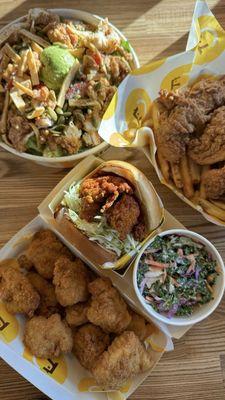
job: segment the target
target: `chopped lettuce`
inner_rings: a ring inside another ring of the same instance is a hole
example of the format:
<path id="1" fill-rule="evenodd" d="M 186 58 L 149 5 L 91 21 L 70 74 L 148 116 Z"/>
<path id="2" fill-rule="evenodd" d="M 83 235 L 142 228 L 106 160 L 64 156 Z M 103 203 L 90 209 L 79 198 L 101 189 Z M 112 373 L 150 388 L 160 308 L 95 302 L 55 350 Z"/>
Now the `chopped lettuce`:
<path id="1" fill-rule="evenodd" d="M 70 186 L 67 192 L 66 191 L 61 204 L 67 208 L 67 214 L 71 221 L 75 224 L 78 229 L 82 231 L 88 236 L 91 241 L 95 241 L 100 245 L 108 250 L 115 252 L 119 258 L 123 254 L 129 253 L 137 248 L 139 242 L 135 241 L 132 235 L 127 235 L 127 237 L 124 241 L 120 240 L 119 236 L 117 231 L 109 226 L 106 219 L 104 215 L 100 214 L 95 217 L 95 222 L 88 222 L 85 220 L 80 218 L 79 215 L 81 204 L 81 200 L 79 196 L 80 183 Z"/>
<path id="2" fill-rule="evenodd" d="M 130 53 L 131 52 L 131 48 L 130 44 L 128 40 L 122 40 L 121 43 L 121 47 L 122 45 L 123 49 Z"/>
<path id="3" fill-rule="evenodd" d="M 27 153 L 40 156 L 42 155 L 42 149 L 38 146 L 37 142 L 36 137 L 35 135 L 29 137 L 26 143 L 27 150 L 26 151 Z"/>

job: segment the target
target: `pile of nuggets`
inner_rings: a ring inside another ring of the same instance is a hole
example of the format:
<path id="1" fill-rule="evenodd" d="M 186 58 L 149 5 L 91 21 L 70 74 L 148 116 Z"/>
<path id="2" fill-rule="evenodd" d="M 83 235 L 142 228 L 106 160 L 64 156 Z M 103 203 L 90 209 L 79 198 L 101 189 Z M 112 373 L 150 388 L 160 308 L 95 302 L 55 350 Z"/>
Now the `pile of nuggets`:
<path id="1" fill-rule="evenodd" d="M 36 357 L 45 358 L 57 357 L 63 353 L 73 352 L 83 367 L 92 372 L 97 384 L 104 389 L 117 389 L 129 379 L 151 367 L 151 358 L 149 353 L 142 342 L 150 335 L 154 327 L 143 318 L 128 307 L 119 293 L 112 285 L 109 279 L 97 278 L 93 272 L 79 259 L 74 256 L 59 240 L 51 230 L 41 230 L 34 235 L 26 251 L 15 260 L 4 260 L 0 265 L 0 298 L 5 304 L 7 311 L 13 314 L 18 313 L 25 314 L 28 318 L 25 325 L 24 336 L 24 343 L 27 349 Z"/>

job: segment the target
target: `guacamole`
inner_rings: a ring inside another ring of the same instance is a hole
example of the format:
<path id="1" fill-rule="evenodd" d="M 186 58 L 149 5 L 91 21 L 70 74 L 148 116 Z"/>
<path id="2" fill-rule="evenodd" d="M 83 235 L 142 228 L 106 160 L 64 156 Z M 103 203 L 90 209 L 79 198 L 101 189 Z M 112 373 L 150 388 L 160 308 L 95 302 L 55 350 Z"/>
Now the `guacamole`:
<path id="1" fill-rule="evenodd" d="M 53 45 L 46 48 L 42 51 L 40 59 L 41 59 L 42 65 L 41 71 L 40 75 L 41 79 L 48 88 L 57 91 L 60 89 L 64 79 L 68 73 L 75 61 L 75 58 L 70 54 L 69 50 L 62 47 L 58 45 Z"/>

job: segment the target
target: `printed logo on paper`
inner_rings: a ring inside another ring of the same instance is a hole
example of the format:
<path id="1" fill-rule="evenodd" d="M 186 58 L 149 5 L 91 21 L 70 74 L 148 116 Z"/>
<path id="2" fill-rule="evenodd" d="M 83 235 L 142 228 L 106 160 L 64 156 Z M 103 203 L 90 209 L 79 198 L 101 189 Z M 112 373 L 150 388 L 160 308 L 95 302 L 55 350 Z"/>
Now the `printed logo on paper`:
<path id="1" fill-rule="evenodd" d="M 9 343 L 13 341 L 17 336 L 19 331 L 19 324 L 15 316 L 9 313 L 6 309 L 4 304 L 0 302 L 0 337 L 5 343 Z"/>
<path id="2" fill-rule="evenodd" d="M 162 81 L 160 87 L 161 89 L 165 89 L 169 91 L 174 91 L 187 84 L 189 79 L 189 72 L 191 71 L 192 65 L 193 64 L 186 64 L 175 68 L 166 75 Z"/>
<path id="3" fill-rule="evenodd" d="M 137 129 L 142 127 L 142 124 L 149 111 L 151 103 L 151 100 L 148 94 L 145 90 L 141 88 L 137 88 L 137 89 L 132 90 L 128 97 L 126 101 L 125 110 L 125 117 L 128 128 L 129 129 Z"/>

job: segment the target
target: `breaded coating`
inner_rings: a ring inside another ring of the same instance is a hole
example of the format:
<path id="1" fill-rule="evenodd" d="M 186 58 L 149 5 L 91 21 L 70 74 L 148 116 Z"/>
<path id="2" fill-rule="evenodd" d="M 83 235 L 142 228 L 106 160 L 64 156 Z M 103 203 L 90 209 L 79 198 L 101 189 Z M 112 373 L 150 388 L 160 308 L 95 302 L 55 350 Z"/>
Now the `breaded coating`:
<path id="1" fill-rule="evenodd" d="M 89 323 L 89 324 L 84 325 L 77 330 L 74 335 L 73 340 L 73 352 L 78 359 L 81 365 L 86 369 L 91 370 L 101 354 L 102 354 L 109 345 L 110 341 L 109 335 L 102 331 L 100 327 L 93 325 Z"/>
<path id="2" fill-rule="evenodd" d="M 69 326 L 74 327 L 82 325 L 88 322 L 87 315 L 87 311 L 89 306 L 89 302 L 86 302 L 82 303 L 78 303 L 74 305 L 66 307 L 66 320 L 69 325 Z"/>
<path id="3" fill-rule="evenodd" d="M 130 379 L 139 373 L 148 370 L 151 366 L 152 362 L 149 354 L 134 332 L 126 331 L 116 338 L 108 348 L 99 358 L 92 369 L 92 373 L 98 385 L 106 389 L 118 389 L 129 379 Z"/>
<path id="4" fill-rule="evenodd" d="M 24 269 L 28 271 L 30 271 L 33 267 L 33 263 L 29 260 L 28 259 L 26 255 L 25 254 L 21 254 L 18 258 L 17 260 L 19 264 L 20 268 Z"/>
<path id="5" fill-rule="evenodd" d="M 74 305 L 74 304 L 88 300 L 89 295 L 88 288 L 88 284 L 90 281 L 90 277 L 89 272 L 87 268 L 83 262 L 77 258 L 74 262 L 70 261 L 67 257 L 60 257 L 55 264 L 54 274 L 53 281 L 55 288 L 56 297 L 59 303 L 64 307 Z"/>
<path id="6" fill-rule="evenodd" d="M 35 272 L 31 272 L 27 274 L 27 277 L 40 296 L 40 303 L 38 308 L 35 313 L 38 315 L 42 315 L 43 316 L 48 317 L 53 314 L 57 313 L 59 309 L 55 293 L 54 287 L 51 283 Z"/>
<path id="7" fill-rule="evenodd" d="M 204 185 L 206 194 L 206 198 L 211 199 L 218 199 L 225 194 L 225 165 L 223 168 L 215 169 L 210 170 L 206 172 L 205 173 L 203 177 L 202 182 Z"/>
<path id="8" fill-rule="evenodd" d="M 87 316 L 88 320 L 94 324 L 99 326 L 106 332 L 119 334 L 125 330 L 131 321 L 131 317 L 128 311 L 126 304 L 119 293 L 111 284 L 110 280 L 106 279 L 99 278 L 94 281 L 90 283 L 88 287 L 90 292 L 92 295 L 91 302 L 90 306 L 87 311 Z"/>
<path id="9" fill-rule="evenodd" d="M 31 284 L 27 277 L 23 273 L 17 269 L 12 267 L 7 267 L 0 267 L 0 298 L 5 304 L 8 311 L 13 314 L 18 313 L 25 313 L 28 317 L 32 317 L 35 311 L 39 305 L 40 297 L 38 293 Z"/>
<path id="10" fill-rule="evenodd" d="M 88 178 L 83 181 L 80 187 L 80 196 L 82 199 L 82 203 L 81 208 L 80 217 L 90 222 L 93 221 L 93 217 L 100 212 L 105 212 L 109 208 L 110 208 L 121 193 L 133 194 L 133 189 L 129 183 L 123 178 L 118 176 L 112 175 L 107 175 L 98 177 Z"/>
<path id="11" fill-rule="evenodd" d="M 47 279 L 51 279 L 53 275 L 54 266 L 56 261 L 60 256 L 64 255 L 69 258 L 73 258 L 71 253 L 57 237 L 52 231 L 45 229 L 47 230 L 42 230 L 36 233 L 26 252 L 26 257 L 27 255 L 28 260 L 34 264 L 35 268 L 40 275 Z"/>
<path id="12" fill-rule="evenodd" d="M 66 322 L 62 321 L 59 314 L 54 314 L 47 318 L 40 316 L 35 316 L 30 320 L 26 322 L 24 334 L 24 344 L 33 355 L 37 357 L 44 358 L 58 357 L 62 353 L 68 353 L 72 351 L 73 342 L 72 333 Z"/>
<path id="13" fill-rule="evenodd" d="M 128 325 L 127 330 L 134 332 L 136 336 L 138 336 L 141 341 L 143 341 L 148 338 L 154 330 L 154 326 L 150 323 L 147 321 L 146 321 L 144 317 L 138 314 L 132 310 L 129 310 L 130 314 L 132 318 L 131 323 Z"/>
<path id="14" fill-rule="evenodd" d="M 132 196 L 127 194 L 123 194 L 120 199 L 115 202 L 106 212 L 106 216 L 108 224 L 119 233 L 119 237 L 121 240 L 125 240 L 128 234 L 132 231 L 133 227 L 137 224 L 140 213 L 140 208 L 138 203 L 136 199 Z"/>
<path id="15" fill-rule="evenodd" d="M 215 110 L 212 114 L 211 120 L 207 125 L 202 135 L 198 138 L 192 139 L 189 144 L 188 149 L 188 153 L 191 158 L 197 163 L 201 165 L 205 165 L 212 164 L 225 160 L 225 105 Z"/>
<path id="16" fill-rule="evenodd" d="M 146 238 L 148 234 L 148 230 L 146 225 L 143 220 L 142 218 L 141 221 L 138 222 L 137 225 L 135 225 L 132 231 L 132 232 L 134 239 L 140 242 L 141 242 Z"/>

